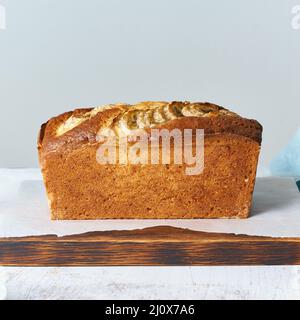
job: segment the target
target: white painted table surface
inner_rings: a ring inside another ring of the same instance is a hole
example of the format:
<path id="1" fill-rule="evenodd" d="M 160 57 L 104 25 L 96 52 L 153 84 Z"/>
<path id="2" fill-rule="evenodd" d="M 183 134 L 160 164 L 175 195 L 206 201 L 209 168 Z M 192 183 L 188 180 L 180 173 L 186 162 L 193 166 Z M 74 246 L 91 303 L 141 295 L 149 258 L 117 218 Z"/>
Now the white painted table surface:
<path id="1" fill-rule="evenodd" d="M 0 267 L 0 299 L 143 299 L 300 299 L 300 266 L 246 266 L 224 267 L 190 267 L 185 267 L 31 267 Z M 4 195 L 18 189 L 21 180 L 31 180 L 41 179 L 39 171 L 35 169 L 20 169 L 14 170 L 0 169 L 0 176 L 5 173 L 7 183 L 0 185 L 0 202 Z"/>

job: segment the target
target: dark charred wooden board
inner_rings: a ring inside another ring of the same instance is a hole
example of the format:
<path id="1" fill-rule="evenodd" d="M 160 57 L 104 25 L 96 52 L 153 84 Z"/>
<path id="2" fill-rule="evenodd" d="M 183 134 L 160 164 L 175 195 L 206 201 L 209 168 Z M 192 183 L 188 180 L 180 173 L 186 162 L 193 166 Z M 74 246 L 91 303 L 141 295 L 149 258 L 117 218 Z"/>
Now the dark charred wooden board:
<path id="1" fill-rule="evenodd" d="M 12 238 L 0 238 L 0 265 L 5 266 L 161 266 L 165 265 L 174 266 L 192 265 L 196 266 L 253 265 L 300 265 L 300 238 L 279 238 L 202 232 L 165 226 L 127 231 L 115 231 L 95 232 L 59 237 L 53 235 Z"/>

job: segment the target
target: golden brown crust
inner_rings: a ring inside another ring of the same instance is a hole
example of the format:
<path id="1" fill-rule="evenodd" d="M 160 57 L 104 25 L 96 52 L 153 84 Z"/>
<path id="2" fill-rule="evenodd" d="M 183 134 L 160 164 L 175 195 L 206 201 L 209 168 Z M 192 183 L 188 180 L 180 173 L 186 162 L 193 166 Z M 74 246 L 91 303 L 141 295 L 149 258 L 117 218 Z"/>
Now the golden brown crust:
<path id="1" fill-rule="evenodd" d="M 145 165 L 101 165 L 96 160 L 96 153 L 99 146 L 97 135 L 100 129 L 105 127 L 114 128 L 132 106 L 122 104 L 110 105 L 103 112 L 91 108 L 75 110 L 50 119 L 41 129 L 38 142 L 39 158 L 53 219 L 101 219 L 144 218 L 247 218 L 250 210 L 261 140 L 262 128 L 257 121 L 243 118 L 219 106 L 206 103 L 200 105 L 208 110 L 204 116 L 182 116 L 158 123 L 150 127 L 145 126 L 146 131 L 151 128 L 168 129 L 205 129 L 205 160 L 203 174 L 188 177 L 184 172 L 186 166 L 173 164 Z M 133 106 L 139 110 L 156 109 L 150 101 Z M 79 122 L 69 121 L 69 127 L 57 132 L 71 117 L 80 118 Z M 173 104 L 188 105 L 188 103 L 174 102 L 170 104 L 159 102 L 159 107 Z M 142 124 L 148 124 L 147 118 Z"/>
<path id="2" fill-rule="evenodd" d="M 72 117 L 81 117 L 91 112 L 93 108 L 78 109 L 63 114 L 53 118 L 43 125 L 43 136 L 39 138 L 39 146 L 43 146 L 44 153 L 54 151 L 61 147 L 66 148 L 73 148 L 84 143 L 96 143 L 98 134 L 100 129 L 108 127 L 117 119 L 123 116 L 125 111 L 133 109 L 145 109 L 153 107 L 149 102 L 144 102 L 132 106 L 125 104 L 108 105 L 110 108 L 96 114 L 92 117 L 87 116 L 76 126 L 60 135 L 57 135 L 58 130 L 66 121 Z M 204 129 L 205 134 L 211 134 L 230 133 L 247 137 L 257 141 L 260 145 L 261 141 L 262 126 L 255 120 L 250 120 L 239 116 L 222 107 L 212 104 L 206 102 L 202 103 L 174 102 L 170 103 L 162 102 L 156 102 L 156 104 L 181 106 L 184 105 L 198 105 L 204 109 L 211 110 L 207 116 L 190 116 L 180 117 L 156 124 L 151 128 L 170 129 L 176 128 L 181 129 L 189 128 L 190 129 L 199 128 Z M 223 114 L 224 110 L 229 112 Z"/>

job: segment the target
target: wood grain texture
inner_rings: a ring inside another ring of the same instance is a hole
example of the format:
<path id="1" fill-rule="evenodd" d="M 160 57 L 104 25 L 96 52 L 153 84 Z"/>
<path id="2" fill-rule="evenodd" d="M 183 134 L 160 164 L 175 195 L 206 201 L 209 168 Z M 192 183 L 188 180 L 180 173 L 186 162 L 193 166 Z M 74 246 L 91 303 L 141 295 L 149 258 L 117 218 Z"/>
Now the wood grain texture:
<path id="1" fill-rule="evenodd" d="M 159 266 L 166 265 L 170 266 L 191 265 L 205 266 L 210 265 L 300 265 L 300 238 L 277 238 L 217 233 L 202 232 L 166 226 L 161 226 L 136 230 L 95 232 L 61 237 L 54 235 L 22 237 L 18 238 L 0 238 L 0 265 L 7 266 Z"/>

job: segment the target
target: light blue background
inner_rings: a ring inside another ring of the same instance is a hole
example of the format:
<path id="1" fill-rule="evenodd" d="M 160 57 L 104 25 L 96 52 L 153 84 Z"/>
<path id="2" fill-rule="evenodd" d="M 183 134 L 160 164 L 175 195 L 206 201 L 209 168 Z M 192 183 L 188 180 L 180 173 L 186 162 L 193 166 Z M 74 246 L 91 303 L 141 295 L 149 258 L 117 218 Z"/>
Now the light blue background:
<path id="1" fill-rule="evenodd" d="M 0 74 L 1 140 L 0 167 L 37 167 L 36 138 L 40 124 L 52 116 L 79 106 L 93 106 L 113 102 L 136 102 L 142 100 L 206 100 L 226 106 L 245 116 L 258 119 L 264 126 L 264 140 L 260 166 L 266 166 L 288 141 L 300 123 L 300 30 L 293 30 L 291 26 L 291 8 L 300 1 L 254 0 L 250 1 L 232 0 L 207 1 L 125 0 L 0 0 L 0 4 L 6 5 L 7 30 L 0 30 Z"/>

